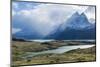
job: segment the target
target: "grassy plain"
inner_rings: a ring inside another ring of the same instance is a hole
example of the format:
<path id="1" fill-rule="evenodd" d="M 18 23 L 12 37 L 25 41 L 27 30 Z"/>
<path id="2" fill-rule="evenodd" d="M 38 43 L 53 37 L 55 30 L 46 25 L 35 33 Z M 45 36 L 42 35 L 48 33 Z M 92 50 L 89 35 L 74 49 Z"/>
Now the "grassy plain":
<path id="1" fill-rule="evenodd" d="M 83 62 L 87 61 L 85 62 L 91 61 L 95 61 L 96 59 L 96 47 L 94 46 L 95 47 L 80 49 L 80 48 L 69 51 L 61 54 L 57 54 L 49 53 L 39 55 L 29 58 L 23 58 L 24 55 L 25 57 L 26 52 L 36 52 L 48 50 L 53 49 L 55 49 L 61 46 L 69 45 L 72 46 L 76 44 L 78 45 L 81 44 L 86 44 L 86 43 L 74 41 L 72 43 L 71 41 L 65 42 L 61 41 L 45 42 L 42 43 L 38 42 L 28 42 L 24 41 L 26 42 L 17 41 L 13 41 L 12 44 L 12 66 L 15 66 L 13 67 L 23 65 L 27 65 L 36 64 L 34 65 L 39 64 L 49 64 L 62 63 L 77 62 Z M 94 44 L 94 42 L 91 43 Z"/>

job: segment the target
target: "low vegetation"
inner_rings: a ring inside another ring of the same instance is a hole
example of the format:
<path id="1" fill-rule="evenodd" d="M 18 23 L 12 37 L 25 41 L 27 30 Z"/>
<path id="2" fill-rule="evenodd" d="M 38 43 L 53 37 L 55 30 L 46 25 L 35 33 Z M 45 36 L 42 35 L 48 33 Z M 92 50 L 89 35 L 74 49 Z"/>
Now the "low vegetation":
<path id="1" fill-rule="evenodd" d="M 81 48 L 76 49 L 60 54 L 56 54 L 50 53 L 52 54 L 48 53 L 50 54 L 43 54 L 39 55 L 29 58 L 30 57 L 26 58 L 23 58 L 24 55 L 25 57 L 25 53 L 28 52 L 34 52 L 32 51 L 36 52 L 46 50 L 57 48 L 64 45 L 69 45 L 67 41 L 67 43 L 63 42 L 46 42 L 42 43 L 36 42 L 25 42 L 13 41 L 12 48 L 12 58 L 13 56 L 12 62 L 13 60 L 12 66 L 26 65 L 37 64 L 47 64 L 62 63 L 77 62 L 91 61 L 95 61 L 96 59 L 96 53 L 95 55 L 96 51 L 95 52 L 96 47 L 95 46 L 90 48 L 80 49 Z M 71 41 L 70 43 L 72 43 Z"/>

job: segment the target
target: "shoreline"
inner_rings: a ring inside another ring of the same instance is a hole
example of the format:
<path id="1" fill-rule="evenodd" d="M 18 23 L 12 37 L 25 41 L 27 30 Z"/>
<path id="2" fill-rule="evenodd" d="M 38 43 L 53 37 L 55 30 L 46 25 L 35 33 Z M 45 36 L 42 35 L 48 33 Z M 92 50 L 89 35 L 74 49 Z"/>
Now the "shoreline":
<path id="1" fill-rule="evenodd" d="M 41 48 L 36 48 L 36 51 L 34 50 L 29 52 L 41 52 L 41 51 L 46 51 L 46 50 L 53 50 L 53 49 L 58 49 L 59 47 L 62 47 L 62 46 L 81 46 L 81 45 L 95 45 L 95 41 L 93 41 L 93 43 L 91 42 L 88 43 L 88 41 L 83 42 L 83 41 L 50 41 L 50 42 L 35 42 L 35 41 L 32 41 L 30 42 L 30 41 L 25 41 L 23 42 L 23 41 L 14 41 L 11 43 L 14 44 L 14 42 L 16 43 L 18 42 L 19 43 L 11 46 L 18 46 L 18 44 L 22 45 L 24 47 L 26 44 L 28 49 L 31 46 L 31 47 L 37 44 L 38 46 L 44 46 L 45 48 L 42 47 L 42 49 Z M 29 44 L 30 46 L 28 47 Z M 31 45 L 29 43 L 31 43 Z M 23 44 L 20 43 L 23 43 Z M 33 43 L 36 43 L 36 44 Z M 23 45 L 23 44 L 25 44 Z M 38 44 L 39 44 L 39 45 Z M 34 49 L 34 48 L 33 48 Z M 39 49 L 40 49 L 40 50 Z"/>
<path id="2" fill-rule="evenodd" d="M 52 54 L 54 53 L 50 54 L 44 54 L 38 55 L 34 57 L 31 58 L 29 62 L 28 59 L 30 58 L 27 58 L 23 60 L 19 61 L 14 61 L 12 65 L 17 66 L 25 65 L 34 64 L 32 65 L 37 64 L 49 64 L 47 63 L 52 64 L 56 63 L 54 64 L 59 63 L 67 62 L 65 63 L 74 62 L 72 63 L 77 62 L 84 62 L 89 61 L 89 62 L 97 60 L 96 59 L 96 50 L 95 52 L 96 46 L 91 47 L 82 49 L 77 49 L 71 50 L 67 52 L 65 52 L 62 54 Z"/>

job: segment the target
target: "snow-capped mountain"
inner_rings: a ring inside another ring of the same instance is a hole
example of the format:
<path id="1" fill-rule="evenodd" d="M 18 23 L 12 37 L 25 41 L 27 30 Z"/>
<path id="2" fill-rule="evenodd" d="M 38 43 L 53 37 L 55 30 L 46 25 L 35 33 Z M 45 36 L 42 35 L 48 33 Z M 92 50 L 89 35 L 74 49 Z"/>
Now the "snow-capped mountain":
<path id="1" fill-rule="evenodd" d="M 77 13 L 77 12 L 73 14 L 65 23 L 65 24 L 62 25 L 62 29 L 64 26 L 65 28 L 68 27 L 66 28 L 77 29 L 77 30 L 80 29 L 78 30 L 83 29 L 87 27 L 93 25 L 90 23 L 89 22 L 85 14 L 84 13 L 80 14 Z"/>
<path id="2" fill-rule="evenodd" d="M 58 25 L 55 27 L 54 27 L 53 31 L 52 31 L 47 35 L 46 36 L 40 35 L 42 34 L 38 32 L 34 27 L 35 26 L 31 26 L 28 22 L 27 24 L 28 21 L 24 22 L 26 24 L 24 25 L 22 24 L 18 25 L 18 23 L 23 23 L 20 21 L 15 20 L 13 26 L 17 28 L 21 28 L 21 31 L 15 34 L 12 35 L 16 37 L 16 38 L 29 39 L 58 39 L 56 40 L 64 39 L 62 40 L 71 39 L 95 39 L 95 23 L 90 23 L 85 14 L 84 13 L 80 14 L 78 12 L 74 12 L 76 13 L 72 13 L 74 14 L 68 19 L 64 22 L 61 23 L 63 24 Z"/>
<path id="3" fill-rule="evenodd" d="M 95 24 L 90 23 L 87 18 L 85 14 L 84 13 L 80 14 L 77 13 L 79 12 L 75 12 L 67 21 L 59 26 L 57 30 L 56 29 L 54 33 L 50 32 L 52 33 L 45 38 L 47 38 L 50 39 L 48 38 L 55 39 L 95 39 Z"/>

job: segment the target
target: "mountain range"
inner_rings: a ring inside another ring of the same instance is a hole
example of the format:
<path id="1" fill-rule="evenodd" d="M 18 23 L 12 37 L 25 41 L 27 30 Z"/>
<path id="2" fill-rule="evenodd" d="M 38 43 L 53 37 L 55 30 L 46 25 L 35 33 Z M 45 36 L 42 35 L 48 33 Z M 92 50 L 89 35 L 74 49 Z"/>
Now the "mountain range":
<path id="1" fill-rule="evenodd" d="M 84 13 L 79 14 L 78 12 L 75 12 L 70 18 L 63 23 L 61 24 L 47 35 L 45 36 L 43 36 L 37 32 L 32 32 L 32 28 L 30 31 L 27 27 L 26 32 L 23 33 L 23 31 L 19 32 L 20 33 L 13 34 L 14 36 L 27 39 L 52 39 L 61 40 L 76 39 L 95 39 L 96 35 L 95 23 L 92 23 L 91 24 Z M 93 21 L 94 22 L 92 18 L 92 21 L 91 22 Z"/>

